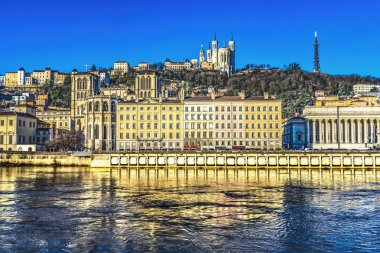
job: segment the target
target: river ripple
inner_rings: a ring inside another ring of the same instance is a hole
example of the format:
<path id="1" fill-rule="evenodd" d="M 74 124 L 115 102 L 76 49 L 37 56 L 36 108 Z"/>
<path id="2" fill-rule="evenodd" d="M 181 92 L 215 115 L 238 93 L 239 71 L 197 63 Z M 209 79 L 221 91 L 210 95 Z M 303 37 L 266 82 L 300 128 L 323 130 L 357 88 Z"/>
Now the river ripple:
<path id="1" fill-rule="evenodd" d="M 380 179 L 370 170 L 364 176 L 360 170 L 356 175 L 347 174 L 343 175 L 338 171 L 331 175 L 327 172 L 307 171 L 279 175 L 274 171 L 237 171 L 183 171 L 166 170 L 153 171 L 119 170 L 72 168 L 0 168 L 0 252 L 7 252 L 348 252 L 380 252 Z"/>

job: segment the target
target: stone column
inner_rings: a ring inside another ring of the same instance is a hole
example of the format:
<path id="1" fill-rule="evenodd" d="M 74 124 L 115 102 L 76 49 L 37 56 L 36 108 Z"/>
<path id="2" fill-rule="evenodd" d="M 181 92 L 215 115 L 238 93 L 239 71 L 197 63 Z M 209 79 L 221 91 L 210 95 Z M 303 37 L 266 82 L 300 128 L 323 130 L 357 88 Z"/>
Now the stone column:
<path id="1" fill-rule="evenodd" d="M 355 125 L 355 120 L 353 120 L 351 119 L 351 143 L 356 143 L 356 133 L 357 135 L 356 131 L 356 127 L 355 129 L 356 123 Z"/>
<path id="2" fill-rule="evenodd" d="M 377 124 L 376 135 L 378 145 L 380 142 L 380 119 L 375 119 Z"/>
<path id="3" fill-rule="evenodd" d="M 364 119 L 363 123 L 364 125 L 364 138 L 363 142 L 367 144 L 369 143 L 368 132 L 369 132 L 368 129 L 368 119 Z"/>
<path id="4" fill-rule="evenodd" d="M 374 144 L 375 143 L 374 141 L 375 139 L 374 128 L 375 130 L 374 125 L 374 119 L 370 119 L 370 130 L 371 128 L 370 135 L 370 143 Z"/>
<path id="5" fill-rule="evenodd" d="M 349 133 L 350 135 L 349 129 L 349 125 L 348 120 L 344 120 L 343 124 L 345 125 L 345 143 L 349 143 Z"/>
<path id="6" fill-rule="evenodd" d="M 362 134 L 363 127 L 362 125 L 362 121 L 360 118 L 358 121 L 358 134 L 357 132 L 358 136 L 358 144 L 362 144 L 363 143 Z"/>
<path id="7" fill-rule="evenodd" d="M 335 144 L 337 143 L 337 124 L 336 120 L 332 119 L 334 120 L 331 120 L 331 138 L 330 143 Z"/>
<path id="8" fill-rule="evenodd" d="M 313 128 L 312 143 L 315 144 L 316 142 L 316 132 L 317 134 L 316 129 L 316 120 L 312 120 L 313 127 L 312 130 Z"/>
<path id="9" fill-rule="evenodd" d="M 319 124 L 319 144 L 322 144 L 324 140 L 323 138 L 322 140 L 323 135 L 323 131 L 324 133 L 322 125 L 322 120 L 318 120 Z"/>

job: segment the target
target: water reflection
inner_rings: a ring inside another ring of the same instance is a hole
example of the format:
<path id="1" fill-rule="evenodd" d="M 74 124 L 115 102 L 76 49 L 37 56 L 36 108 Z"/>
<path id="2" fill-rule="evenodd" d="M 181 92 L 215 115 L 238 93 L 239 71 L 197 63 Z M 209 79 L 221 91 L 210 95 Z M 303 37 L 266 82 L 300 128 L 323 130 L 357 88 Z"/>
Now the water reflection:
<path id="1" fill-rule="evenodd" d="M 126 169 L 120 170 L 73 168 L 0 168 L 0 251 L 48 251 L 61 250 L 71 252 L 211 252 L 306 251 L 378 251 L 380 247 L 380 222 L 378 218 L 380 213 L 380 187 L 377 174 L 373 171 L 351 173 L 338 171 L 300 170 L 284 171 L 246 170 L 146 170 Z"/>

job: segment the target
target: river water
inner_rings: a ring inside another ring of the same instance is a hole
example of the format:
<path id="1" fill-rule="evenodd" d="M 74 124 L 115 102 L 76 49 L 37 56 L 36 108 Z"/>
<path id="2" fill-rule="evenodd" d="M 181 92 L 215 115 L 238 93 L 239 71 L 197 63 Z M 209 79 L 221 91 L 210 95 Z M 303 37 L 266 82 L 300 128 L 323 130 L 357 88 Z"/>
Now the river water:
<path id="1" fill-rule="evenodd" d="M 348 252 L 380 252 L 380 176 L 370 170 L 365 174 L 359 171 L 354 175 L 347 171 L 343 176 L 338 170 L 332 175 L 326 171 L 321 174 L 319 170 L 278 174 L 274 171 L 216 171 L 170 170 L 149 171 L 96 169 L 84 168 L 0 168 L 0 252 Z"/>

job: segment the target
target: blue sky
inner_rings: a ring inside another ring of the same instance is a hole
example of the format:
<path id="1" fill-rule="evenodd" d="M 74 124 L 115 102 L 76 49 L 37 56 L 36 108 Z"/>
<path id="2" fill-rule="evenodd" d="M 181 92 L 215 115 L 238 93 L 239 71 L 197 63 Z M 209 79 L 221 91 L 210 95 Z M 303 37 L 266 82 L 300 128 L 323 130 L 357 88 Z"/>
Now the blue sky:
<path id="1" fill-rule="evenodd" d="M 0 73 L 17 70 L 21 65 L 28 71 L 43 68 L 48 65 L 61 71 L 69 71 L 75 68 L 83 70 L 86 63 L 109 68 L 116 60 L 125 60 L 134 65 L 140 61 L 163 62 L 168 58 L 175 60 L 198 58 L 201 43 L 206 45 L 216 31 L 220 44 L 229 39 L 232 31 L 236 42 L 236 55 L 237 67 L 241 67 L 248 63 L 259 64 L 265 63 L 280 67 L 291 62 L 298 62 L 305 70 L 313 70 L 313 31 L 317 30 L 319 35 L 321 68 L 323 72 L 334 74 L 347 74 L 356 73 L 364 75 L 380 76 L 380 21 L 378 16 L 380 9 L 380 1 L 370 0 L 355 1 L 351 0 L 272 0 L 268 1 L 260 0 L 201 1 L 195 0 L 188 1 L 118 0 L 99 1 L 91 0 L 1 0 L 0 23 Z"/>

